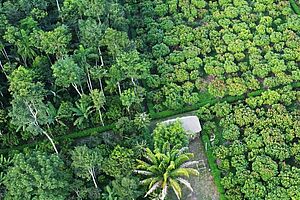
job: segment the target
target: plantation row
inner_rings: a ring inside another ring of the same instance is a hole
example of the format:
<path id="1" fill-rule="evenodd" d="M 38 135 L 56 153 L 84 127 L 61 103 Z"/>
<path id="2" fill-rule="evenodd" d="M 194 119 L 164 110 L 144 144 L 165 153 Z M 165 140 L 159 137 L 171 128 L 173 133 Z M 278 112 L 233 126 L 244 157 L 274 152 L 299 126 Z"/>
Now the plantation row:
<path id="1" fill-rule="evenodd" d="M 188 137 L 179 123 L 167 127 L 159 125 L 151 134 L 149 130 L 150 119 L 157 119 L 200 108 L 198 114 L 202 124 L 208 159 L 222 199 L 299 199 L 299 161 L 298 140 L 299 124 L 299 91 L 300 69 L 299 65 L 300 19 L 296 12 L 297 2 L 284 0 L 222 0 L 216 1 L 194 0 L 145 0 L 141 1 L 89 0 L 76 1 L 70 0 L 4 0 L 0 5 L 0 152 L 6 154 L 0 156 L 0 199 L 101 199 L 110 200 L 183 198 L 182 186 L 192 190 L 188 177 L 199 173 L 194 168 L 197 162 L 192 160 L 193 155 L 187 151 Z"/>
<path id="2" fill-rule="evenodd" d="M 198 112 L 199 117 L 205 122 L 204 127 L 204 132 L 211 140 L 211 149 L 214 154 L 208 155 L 218 164 L 213 169 L 216 182 L 220 181 L 219 188 L 220 192 L 225 191 L 223 195 L 223 199 L 268 199 L 272 200 L 281 199 L 298 199 L 300 186 L 299 143 L 299 130 L 300 126 L 299 113 L 300 91 L 292 90 L 289 86 L 282 89 L 265 91 L 261 96 L 247 98 L 245 101 L 236 102 L 232 105 L 225 102 L 212 106 L 202 107 Z"/>
<path id="3" fill-rule="evenodd" d="M 299 16 L 294 14 L 287 1 L 276 1 L 272 0 L 258 1 L 241 1 L 223 0 L 221 1 L 191 1 L 191 5 L 186 1 L 146 1 L 147 8 L 143 7 L 145 2 L 139 4 L 140 12 L 144 18 L 135 20 L 138 26 L 137 33 L 141 51 L 152 61 L 151 77 L 147 78 L 146 84 L 151 90 L 148 96 L 156 111 L 161 111 L 167 109 L 175 109 L 194 104 L 203 96 L 207 96 L 207 91 L 213 96 L 222 98 L 226 95 L 236 96 L 262 88 L 269 88 L 299 80 Z"/>

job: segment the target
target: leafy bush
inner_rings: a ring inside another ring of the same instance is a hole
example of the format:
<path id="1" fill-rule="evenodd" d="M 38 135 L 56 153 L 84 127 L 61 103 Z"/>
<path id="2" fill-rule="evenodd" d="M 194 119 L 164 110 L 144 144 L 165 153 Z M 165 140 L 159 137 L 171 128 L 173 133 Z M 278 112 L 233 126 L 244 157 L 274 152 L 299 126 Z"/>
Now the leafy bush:
<path id="1" fill-rule="evenodd" d="M 181 122 L 179 120 L 175 122 L 167 125 L 163 124 L 162 123 L 157 125 L 153 132 L 154 144 L 154 148 L 158 150 L 162 148 L 165 143 L 165 142 L 169 142 L 171 148 L 175 146 L 185 147 L 188 143 L 188 137 L 186 132 L 182 126 Z"/>

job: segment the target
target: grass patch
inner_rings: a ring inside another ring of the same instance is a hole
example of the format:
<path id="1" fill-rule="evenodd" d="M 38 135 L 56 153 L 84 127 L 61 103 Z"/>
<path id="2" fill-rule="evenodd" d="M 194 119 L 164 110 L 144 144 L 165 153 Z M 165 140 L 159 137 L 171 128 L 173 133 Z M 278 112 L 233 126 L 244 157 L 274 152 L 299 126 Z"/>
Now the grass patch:
<path id="1" fill-rule="evenodd" d="M 296 2 L 296 0 L 289 0 L 292 8 L 296 14 L 300 15 L 300 9 Z"/>
<path id="2" fill-rule="evenodd" d="M 220 200 L 225 200 L 225 191 L 221 183 L 221 173 L 217 166 L 215 157 L 214 157 L 212 149 L 210 142 L 209 137 L 207 134 L 203 134 L 202 137 L 203 144 L 205 145 L 206 151 L 206 155 L 208 162 L 209 165 L 211 170 L 211 174 L 213 175 L 215 184 L 220 195 Z"/>

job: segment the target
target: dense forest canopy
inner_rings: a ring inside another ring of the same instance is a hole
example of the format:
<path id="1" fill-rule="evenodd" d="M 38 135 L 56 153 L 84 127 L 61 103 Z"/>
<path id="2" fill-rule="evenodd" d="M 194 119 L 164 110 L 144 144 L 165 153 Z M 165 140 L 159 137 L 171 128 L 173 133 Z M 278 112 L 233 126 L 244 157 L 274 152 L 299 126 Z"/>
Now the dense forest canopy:
<path id="1" fill-rule="evenodd" d="M 209 103 L 197 112 L 203 126 L 203 135 L 209 138 L 221 180 L 225 199 L 300 199 L 299 142 L 300 19 L 298 2 L 285 0 L 142 0 L 2 0 L 0 6 L 0 151 L 5 152 L 0 158 L 0 199 L 147 199 L 162 199 L 183 198 L 182 186 L 194 191 L 188 180 L 190 175 L 198 175 L 192 153 L 188 151 L 189 139 L 180 122 L 169 126 L 159 125 L 153 130 L 152 116 L 158 119 L 169 113 L 180 112 L 204 103 Z M 231 98 L 246 99 L 232 103 L 224 101 Z"/>

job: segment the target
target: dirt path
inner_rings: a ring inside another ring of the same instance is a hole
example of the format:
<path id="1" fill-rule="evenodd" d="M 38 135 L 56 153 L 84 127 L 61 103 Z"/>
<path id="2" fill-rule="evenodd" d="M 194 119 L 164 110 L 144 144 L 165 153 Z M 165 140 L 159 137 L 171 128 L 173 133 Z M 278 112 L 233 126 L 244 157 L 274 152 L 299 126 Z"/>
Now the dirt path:
<path id="1" fill-rule="evenodd" d="M 205 154 L 205 150 L 200 139 L 197 137 L 195 140 L 191 141 L 189 147 L 191 152 L 193 152 L 195 156 L 193 160 L 204 160 L 205 165 L 206 169 L 202 169 L 202 164 L 199 168 L 200 175 L 197 177 L 191 177 L 190 179 L 190 183 L 191 183 L 194 190 L 195 191 L 191 193 L 188 189 L 184 188 L 183 190 L 183 194 L 187 194 L 181 199 L 188 200 L 218 200 L 219 198 L 219 194 L 218 194 L 216 186 L 214 184 L 213 178 L 210 172 L 210 171 Z"/>

